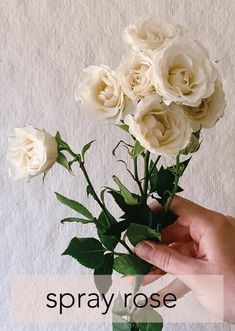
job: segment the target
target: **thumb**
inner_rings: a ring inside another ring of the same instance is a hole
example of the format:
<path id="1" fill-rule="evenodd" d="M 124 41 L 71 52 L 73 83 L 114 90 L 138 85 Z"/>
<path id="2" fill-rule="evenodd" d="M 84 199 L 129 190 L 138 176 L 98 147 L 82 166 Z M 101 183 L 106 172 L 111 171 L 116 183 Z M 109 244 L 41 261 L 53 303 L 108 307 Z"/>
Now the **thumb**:
<path id="1" fill-rule="evenodd" d="M 157 244 L 150 241 L 144 241 L 135 246 L 135 251 L 136 255 L 157 267 L 163 270 L 168 273 L 175 274 L 201 274 L 204 268 L 203 261 L 184 255 L 172 248 L 166 245 L 161 244 Z"/>

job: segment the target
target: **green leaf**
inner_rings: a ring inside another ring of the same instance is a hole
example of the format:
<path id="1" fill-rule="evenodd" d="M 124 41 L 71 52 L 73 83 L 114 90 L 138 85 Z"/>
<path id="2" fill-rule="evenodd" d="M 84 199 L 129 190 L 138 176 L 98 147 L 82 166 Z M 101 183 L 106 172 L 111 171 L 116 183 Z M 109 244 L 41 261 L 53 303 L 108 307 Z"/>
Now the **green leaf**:
<path id="1" fill-rule="evenodd" d="M 187 145 L 184 149 L 180 151 L 181 154 L 186 155 L 190 153 L 194 153 L 198 151 L 200 147 L 201 144 L 200 139 L 201 130 L 199 130 L 197 131 L 192 133 L 188 144 Z"/>
<path id="2" fill-rule="evenodd" d="M 152 220 L 152 215 L 153 215 L 152 211 L 149 207 L 146 202 L 146 200 L 140 201 L 138 205 L 134 205 L 134 206 L 127 204 L 124 199 L 120 194 L 120 193 L 113 191 L 109 191 L 109 192 L 113 197 L 115 201 L 118 205 L 124 212 L 124 214 L 122 218 L 129 221 L 129 223 L 137 223 L 146 225 L 147 224 L 151 224 Z"/>
<path id="3" fill-rule="evenodd" d="M 83 224 L 94 223 L 95 219 L 91 220 L 79 218 L 69 217 L 70 218 L 66 218 L 62 220 L 61 221 L 62 224 L 66 222 L 72 223 L 73 222 L 81 223 Z"/>
<path id="4" fill-rule="evenodd" d="M 178 218 L 178 217 L 175 213 L 170 210 L 167 210 L 169 211 L 165 214 L 163 220 L 161 217 L 161 213 L 157 214 L 159 215 L 159 219 L 161 219 L 161 223 L 160 226 L 161 230 L 170 225 L 174 223 Z"/>
<path id="5" fill-rule="evenodd" d="M 103 210 L 99 216 L 96 223 L 97 225 L 97 232 L 100 240 L 105 247 L 109 250 L 113 251 L 117 245 L 120 237 L 107 234 L 106 231 L 113 225 L 117 223 L 117 222 L 113 216 L 107 211 L 107 213 L 109 216 L 108 218 Z"/>
<path id="6" fill-rule="evenodd" d="M 163 327 L 163 320 L 161 315 L 156 311 L 150 307 L 147 306 L 147 307 L 136 310 L 133 315 L 133 319 L 136 323 L 140 331 L 161 331 Z"/>
<path id="7" fill-rule="evenodd" d="M 145 148 L 141 146 L 140 142 L 137 140 L 136 139 L 135 143 L 132 153 L 133 158 L 134 158 L 141 154 L 145 149 Z"/>
<path id="8" fill-rule="evenodd" d="M 192 157 L 191 157 L 186 160 L 180 163 L 181 171 L 181 177 L 187 168 Z"/>
<path id="9" fill-rule="evenodd" d="M 126 231 L 129 225 L 129 221 L 128 220 L 124 220 L 119 222 L 118 222 L 112 225 L 106 232 L 107 235 L 114 235 L 118 237 L 120 237 L 121 233 L 125 231 L 125 229 Z"/>
<path id="10" fill-rule="evenodd" d="M 168 191 L 172 192 L 174 185 L 175 176 L 174 175 L 170 169 L 166 168 L 165 170 L 163 166 L 159 169 L 158 175 L 157 190 L 156 190 L 159 196 L 162 197 L 166 191 Z"/>
<path id="11" fill-rule="evenodd" d="M 184 191 L 184 189 L 182 187 L 178 186 L 176 193 L 179 193 Z"/>
<path id="12" fill-rule="evenodd" d="M 192 157 L 189 158 L 181 162 L 180 163 L 180 168 L 179 175 L 182 176 L 187 168 Z M 170 166 L 172 167 L 168 167 L 168 170 L 172 172 L 173 176 L 175 173 L 175 166 Z"/>
<path id="13" fill-rule="evenodd" d="M 62 152 L 58 152 L 57 160 L 56 161 L 71 173 L 71 167 L 66 157 Z"/>
<path id="14" fill-rule="evenodd" d="M 130 255 L 124 255 L 116 257 L 114 261 L 114 268 L 115 270 L 123 275 L 142 275 L 147 273 L 151 270 L 152 266 L 152 265 L 141 259 L 137 256 L 134 254 Z"/>
<path id="15" fill-rule="evenodd" d="M 112 278 L 113 268 L 114 258 L 113 254 L 109 253 L 105 255 L 104 256 L 104 261 L 103 265 L 99 267 L 94 270 L 94 279 L 96 287 L 100 294 L 106 294 L 112 284 Z M 100 276 L 101 274 L 102 276 L 102 277 Z"/>
<path id="16" fill-rule="evenodd" d="M 63 204 L 69 207 L 87 218 L 91 220 L 95 219 L 94 218 L 93 216 L 87 208 L 80 203 L 76 201 L 69 199 L 56 192 L 55 192 L 57 199 Z"/>
<path id="17" fill-rule="evenodd" d="M 81 155 L 83 162 L 84 160 L 85 154 L 90 148 L 93 142 L 95 142 L 95 140 L 92 140 L 92 141 L 85 145 L 82 150 Z"/>
<path id="18" fill-rule="evenodd" d="M 126 316 L 127 315 L 129 311 L 128 311 L 127 307 L 125 307 L 124 299 L 122 297 L 120 293 L 119 292 L 118 296 L 115 301 L 114 304 L 112 311 L 114 315 L 122 316 Z"/>
<path id="19" fill-rule="evenodd" d="M 55 137 L 58 147 L 59 145 L 60 147 L 61 141 L 61 136 L 58 130 Z"/>
<path id="20" fill-rule="evenodd" d="M 199 131 L 195 131 L 192 133 L 196 138 L 200 139 L 201 131 L 201 129 L 197 130 Z"/>
<path id="21" fill-rule="evenodd" d="M 123 123 L 119 125 L 115 125 L 120 128 L 126 132 L 129 132 L 129 126 L 127 124 Z"/>
<path id="22" fill-rule="evenodd" d="M 131 324 L 126 320 L 117 315 L 113 314 L 113 324 L 112 322 L 113 327 L 113 331 L 131 331 Z"/>
<path id="23" fill-rule="evenodd" d="M 140 242 L 144 240 L 148 240 L 157 241 L 157 242 L 161 241 L 161 236 L 160 232 L 154 230 L 147 226 L 133 223 L 131 223 L 128 228 L 127 233 L 126 233 L 129 240 L 133 246 L 135 246 Z"/>
<path id="24" fill-rule="evenodd" d="M 91 269 L 97 268 L 104 264 L 104 254 L 105 250 L 101 243 L 96 239 L 92 238 L 80 238 L 74 237 L 71 241 L 68 247 L 62 255 L 68 255 L 72 257 L 78 261 L 79 263 L 88 268 L 93 268 Z"/>
<path id="25" fill-rule="evenodd" d="M 71 148 L 70 147 L 66 142 L 61 139 L 61 136 L 60 138 L 60 146 L 59 146 L 62 150 L 71 151 Z"/>
<path id="26" fill-rule="evenodd" d="M 119 187 L 120 193 L 124 199 L 127 204 L 130 205 L 137 205 L 138 203 L 138 198 L 136 197 L 131 193 L 127 190 L 127 189 L 116 176 L 113 176 L 113 178 L 118 187 Z"/>
<path id="27" fill-rule="evenodd" d="M 88 198 L 90 194 L 92 196 L 94 197 L 94 193 L 90 185 L 87 185 L 86 191 L 87 195 Z"/>
<path id="28" fill-rule="evenodd" d="M 100 193 L 100 198 L 103 204 L 105 205 L 105 194 L 108 189 L 108 188 L 105 187 Z"/>

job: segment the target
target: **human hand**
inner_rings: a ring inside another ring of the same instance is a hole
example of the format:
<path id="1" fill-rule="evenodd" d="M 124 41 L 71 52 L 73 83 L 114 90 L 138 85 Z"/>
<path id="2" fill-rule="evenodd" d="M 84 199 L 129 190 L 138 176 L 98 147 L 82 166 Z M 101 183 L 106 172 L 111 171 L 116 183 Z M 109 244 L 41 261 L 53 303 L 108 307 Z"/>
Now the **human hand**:
<path id="1" fill-rule="evenodd" d="M 235 223 L 235 219 L 207 209 L 181 197 L 176 196 L 173 202 L 171 209 L 178 217 L 177 221 L 173 224 L 167 227 L 163 232 L 163 243 L 159 244 L 147 241 L 138 244 L 135 249 L 135 253 L 143 259 L 151 263 L 157 267 L 156 271 L 152 272 L 152 276 L 163 274 L 164 272 L 172 274 L 176 276 L 178 280 L 173 282 L 170 287 L 173 294 L 175 288 L 177 292 L 183 291 L 187 292 L 187 287 L 191 289 L 197 298 L 208 311 L 216 315 L 219 314 L 218 309 L 215 305 L 216 288 L 212 289 L 213 281 L 209 284 L 202 279 L 199 275 L 224 275 L 224 320 L 235 324 Z M 149 283 L 149 279 L 145 277 L 145 283 Z"/>

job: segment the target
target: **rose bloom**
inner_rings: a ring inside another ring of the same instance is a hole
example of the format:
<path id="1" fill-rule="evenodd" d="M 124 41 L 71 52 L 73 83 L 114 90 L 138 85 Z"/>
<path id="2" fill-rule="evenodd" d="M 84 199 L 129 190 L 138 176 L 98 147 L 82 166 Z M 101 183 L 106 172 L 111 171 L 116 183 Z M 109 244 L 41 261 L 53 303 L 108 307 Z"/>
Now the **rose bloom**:
<path id="1" fill-rule="evenodd" d="M 156 94 L 142 99 L 138 104 L 134 116 L 128 114 L 125 119 L 125 123 L 129 126 L 129 132 L 139 141 L 141 145 L 149 151 L 161 155 L 176 156 L 180 150 L 186 146 L 190 139 L 191 133 L 191 128 L 187 119 L 185 116 L 181 106 L 174 104 L 167 106 L 163 103 L 161 98 Z"/>
<path id="2" fill-rule="evenodd" d="M 108 119 L 113 120 L 117 122 L 122 118 L 123 114 L 128 108 L 130 104 L 124 94 L 114 72 L 109 67 L 105 66 L 96 66 L 92 65 L 84 69 L 79 81 L 79 84 L 75 96 L 76 101 L 81 101 L 81 108 L 87 113 L 96 118 L 105 120 Z"/>
<path id="3" fill-rule="evenodd" d="M 185 114 L 188 118 L 193 129 L 195 132 L 201 128 L 211 128 L 216 124 L 219 119 L 223 117 L 226 106 L 225 96 L 221 82 L 218 79 L 215 84 L 215 92 L 208 98 L 203 100 L 201 104 L 197 107 L 184 107 Z"/>
<path id="4" fill-rule="evenodd" d="M 25 178 L 31 179 L 30 178 L 40 174 L 48 171 L 53 165 L 56 161 L 58 153 L 57 150 L 57 143 L 55 138 L 51 135 L 43 130 L 33 128 L 29 126 L 30 127 L 18 128 L 14 128 L 14 134 L 11 135 L 9 139 L 9 146 L 7 155 L 7 159 L 11 166 L 11 171 L 14 170 L 14 179 Z"/>
<path id="5" fill-rule="evenodd" d="M 128 56 L 123 58 L 119 67 L 117 70 L 117 74 L 122 88 L 125 94 L 132 100 L 138 100 L 151 94 L 154 93 L 155 90 L 148 76 L 148 74 L 151 64 L 150 59 L 144 55 L 137 53 L 133 52 Z"/>
<path id="6" fill-rule="evenodd" d="M 157 17 L 152 17 L 136 24 L 129 25 L 125 28 L 123 38 L 125 42 L 131 45 L 133 49 L 151 53 L 151 51 L 161 49 L 165 43 L 181 35 L 184 35 L 186 32 L 184 28 L 178 25 L 173 25 L 162 19 Z"/>
<path id="7" fill-rule="evenodd" d="M 153 65 L 150 70 L 151 79 L 156 90 L 163 98 L 163 100 L 167 105 L 173 102 L 193 107 L 196 107 L 200 105 L 203 99 L 210 97 L 214 93 L 215 87 L 215 82 L 218 76 L 218 74 L 215 68 L 209 59 L 206 49 L 196 41 L 184 37 L 180 37 L 172 41 L 164 48 L 159 52 L 156 53 L 153 61 Z"/>

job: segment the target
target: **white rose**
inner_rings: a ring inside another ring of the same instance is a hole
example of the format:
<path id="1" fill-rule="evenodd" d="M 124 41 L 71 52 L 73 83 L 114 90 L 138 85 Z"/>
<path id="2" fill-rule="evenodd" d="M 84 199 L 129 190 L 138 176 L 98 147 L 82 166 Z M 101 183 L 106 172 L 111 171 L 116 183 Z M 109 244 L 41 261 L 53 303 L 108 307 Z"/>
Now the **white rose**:
<path id="1" fill-rule="evenodd" d="M 111 119 L 117 122 L 122 118 L 124 111 L 128 111 L 129 103 L 123 92 L 114 72 L 110 68 L 106 66 L 96 66 L 92 65 L 84 69 L 79 81 L 79 84 L 75 96 L 76 101 L 80 101 L 82 109 L 89 114 L 99 119 Z"/>
<path id="2" fill-rule="evenodd" d="M 7 155 L 7 159 L 11 165 L 15 173 L 14 175 L 14 179 L 25 178 L 31 179 L 30 178 L 44 172 L 44 173 L 48 171 L 53 165 L 56 161 L 58 152 L 57 151 L 57 143 L 54 137 L 48 133 L 43 130 L 37 129 L 30 127 L 25 127 L 23 128 L 15 128 L 14 133 L 9 139 L 9 146 Z"/>
<path id="3" fill-rule="evenodd" d="M 163 101 L 167 104 L 173 102 L 189 106 L 196 107 L 200 105 L 203 99 L 207 98 L 213 94 L 215 89 L 215 82 L 218 76 L 217 71 L 209 59 L 206 49 L 196 41 L 184 37 L 180 37 L 172 41 L 164 48 L 159 52 L 156 53 L 153 61 L 153 65 L 150 70 L 151 79 L 155 88 L 159 94 L 163 97 Z"/>
<path id="4" fill-rule="evenodd" d="M 225 96 L 221 82 L 218 79 L 215 84 L 215 91 L 212 96 L 208 98 L 203 100 L 201 104 L 197 107 L 184 107 L 185 113 L 189 120 L 192 128 L 195 132 L 201 128 L 210 128 L 214 126 L 221 117 L 223 117 L 225 108 L 226 108 Z"/>
<path id="5" fill-rule="evenodd" d="M 155 90 L 149 78 L 149 74 L 148 74 L 151 64 L 150 59 L 142 54 L 132 52 L 129 56 L 123 58 L 119 67 L 117 70 L 117 74 L 122 88 L 125 94 L 132 100 L 138 100 L 151 94 L 155 91 Z"/>
<path id="6" fill-rule="evenodd" d="M 141 100 L 138 104 L 134 116 L 130 115 L 126 116 L 125 122 L 129 127 L 129 132 L 139 141 L 141 145 L 149 151 L 161 155 L 166 155 L 173 156 L 177 155 L 179 151 L 186 146 L 190 139 L 191 133 L 191 128 L 182 108 L 178 105 L 173 104 L 169 106 L 166 106 L 158 95 L 152 95 Z"/>
<path id="7" fill-rule="evenodd" d="M 173 25 L 162 19 L 157 17 L 153 17 L 138 23 L 134 25 L 130 25 L 125 28 L 123 37 L 124 41 L 131 45 L 133 49 L 151 53 L 151 51 L 160 49 L 167 42 L 181 35 L 185 35 L 185 29 L 178 25 Z"/>

